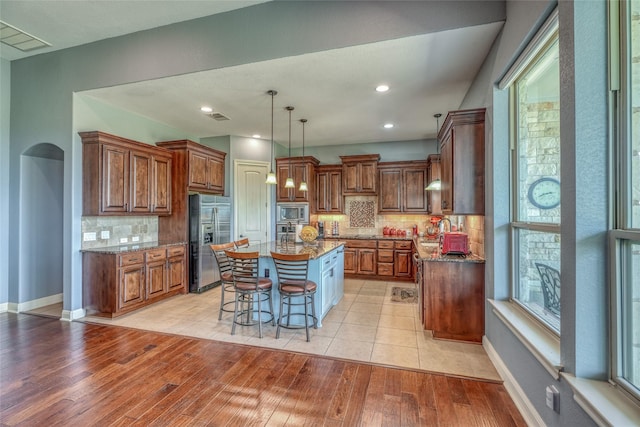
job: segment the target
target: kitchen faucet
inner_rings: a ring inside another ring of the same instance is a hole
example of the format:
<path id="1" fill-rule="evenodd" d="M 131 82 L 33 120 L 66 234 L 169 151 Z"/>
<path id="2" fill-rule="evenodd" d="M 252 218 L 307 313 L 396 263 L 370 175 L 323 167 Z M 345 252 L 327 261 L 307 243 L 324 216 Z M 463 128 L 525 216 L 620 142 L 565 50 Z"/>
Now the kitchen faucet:
<path id="1" fill-rule="evenodd" d="M 289 236 L 292 225 L 291 221 L 288 221 L 287 224 L 287 230 L 286 232 L 282 234 L 280 243 L 282 244 L 284 243 L 288 243 L 290 239 L 289 240 Z"/>
<path id="2" fill-rule="evenodd" d="M 449 224 L 449 231 L 451 231 L 451 222 L 449 218 L 443 217 L 438 223 L 439 228 L 442 223 L 442 232 L 439 234 L 444 234 L 445 230 L 444 224 L 444 221 L 447 221 Z"/>

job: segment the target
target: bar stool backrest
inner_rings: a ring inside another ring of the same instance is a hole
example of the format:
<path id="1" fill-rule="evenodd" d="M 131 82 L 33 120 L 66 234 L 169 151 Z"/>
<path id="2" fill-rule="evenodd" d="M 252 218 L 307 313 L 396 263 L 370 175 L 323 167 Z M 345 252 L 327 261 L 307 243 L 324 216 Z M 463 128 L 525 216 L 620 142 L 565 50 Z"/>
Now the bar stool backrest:
<path id="1" fill-rule="evenodd" d="M 237 240 L 233 242 L 236 248 L 244 248 L 250 246 L 250 243 L 249 238 L 243 238 L 239 240 Z"/>
<path id="2" fill-rule="evenodd" d="M 308 273 L 308 265 L 310 256 L 308 253 L 294 254 L 286 254 L 274 252 L 270 252 L 274 262 L 278 278 L 279 286 L 287 285 L 288 286 L 297 286 L 306 291 L 307 289 Z"/>
<path id="3" fill-rule="evenodd" d="M 259 252 L 235 252 L 227 249 L 226 254 L 231 263 L 231 270 L 236 288 L 239 284 L 246 285 L 250 285 L 258 291 L 259 271 Z"/>
<path id="4" fill-rule="evenodd" d="M 234 249 L 234 245 L 235 244 L 232 242 L 221 244 L 213 244 L 209 246 L 213 252 L 217 262 L 221 276 L 227 272 L 231 273 L 231 263 L 225 252 L 225 251 Z"/>

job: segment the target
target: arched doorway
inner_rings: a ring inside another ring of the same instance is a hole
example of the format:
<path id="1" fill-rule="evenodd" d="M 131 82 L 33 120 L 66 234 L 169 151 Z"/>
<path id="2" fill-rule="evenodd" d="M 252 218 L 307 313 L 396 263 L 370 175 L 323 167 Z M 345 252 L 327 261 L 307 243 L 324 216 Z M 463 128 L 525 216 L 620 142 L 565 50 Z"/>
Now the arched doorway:
<path id="1" fill-rule="evenodd" d="M 51 143 L 40 143 L 26 150 L 20 159 L 19 254 L 18 312 L 41 310 L 48 306 L 48 312 L 42 313 L 60 317 L 62 313 L 63 279 L 63 215 L 64 151 Z"/>

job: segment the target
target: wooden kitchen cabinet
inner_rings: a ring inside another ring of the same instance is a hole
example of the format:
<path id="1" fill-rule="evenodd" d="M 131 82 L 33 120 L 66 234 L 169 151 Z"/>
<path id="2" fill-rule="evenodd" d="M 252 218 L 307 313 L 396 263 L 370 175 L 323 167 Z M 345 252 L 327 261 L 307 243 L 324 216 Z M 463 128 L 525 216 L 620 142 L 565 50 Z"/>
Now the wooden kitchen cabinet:
<path id="1" fill-rule="evenodd" d="M 387 162 L 378 164 L 379 183 L 378 198 L 378 209 L 379 213 L 427 213 L 427 192 L 424 190 L 427 185 L 427 161 L 409 161 L 407 162 Z"/>
<path id="2" fill-rule="evenodd" d="M 315 208 L 316 184 L 316 171 L 315 169 L 319 162 L 315 157 L 309 156 L 300 157 L 282 158 L 276 158 L 276 173 L 277 179 L 276 198 L 277 202 L 307 202 L 310 206 L 310 212 L 313 212 Z M 295 187 L 291 189 L 285 188 L 285 184 L 286 180 L 289 176 L 293 178 Z M 300 184 L 304 179 L 307 183 L 308 191 L 299 191 Z M 291 167 L 291 175 L 289 172 L 289 167 Z"/>
<path id="3" fill-rule="evenodd" d="M 394 276 L 398 278 L 409 278 L 413 277 L 413 269 L 412 250 L 413 242 L 408 240 L 400 240 L 394 242 Z"/>
<path id="4" fill-rule="evenodd" d="M 481 343 L 484 332 L 484 263 L 445 261 L 423 261 L 423 273 L 422 288 L 424 329 L 432 331 L 434 338 L 468 341 Z"/>
<path id="5" fill-rule="evenodd" d="M 440 154 L 432 154 L 428 156 L 427 163 L 427 185 L 437 179 L 441 179 L 441 173 Z M 427 213 L 434 215 L 442 215 L 441 196 L 441 191 L 435 190 L 426 191 L 427 197 Z"/>
<path id="6" fill-rule="evenodd" d="M 394 240 L 378 240 L 377 263 L 377 271 L 379 276 L 394 276 Z"/>
<path id="7" fill-rule="evenodd" d="M 342 163 L 342 195 L 377 195 L 377 182 L 378 178 L 377 167 L 380 156 L 379 154 L 374 154 L 370 155 L 362 155 L 340 156 Z"/>
<path id="8" fill-rule="evenodd" d="M 321 214 L 339 214 L 343 213 L 342 178 L 342 165 L 321 165 L 316 168 L 316 208 L 315 212 Z"/>
<path id="9" fill-rule="evenodd" d="M 79 133 L 83 144 L 83 215 L 171 215 L 171 175 L 172 153 L 161 148 L 97 131 Z"/>
<path id="10" fill-rule="evenodd" d="M 377 259 L 376 260 L 377 244 L 376 240 L 348 240 L 345 242 L 344 257 L 344 270 L 345 274 L 376 275 Z"/>
<path id="11" fill-rule="evenodd" d="M 115 317 L 147 305 L 178 293 L 187 293 L 186 264 L 186 245 L 174 245 L 144 250 L 136 250 L 124 253 L 87 251 L 83 252 L 83 304 L 88 313 L 108 317 Z"/>
<path id="12" fill-rule="evenodd" d="M 466 110 L 449 112 L 438 135 L 441 145 L 441 179 L 442 183 L 441 198 L 442 214 L 449 214 L 484 215 L 484 190 L 485 122 L 485 108 L 480 109 Z"/>

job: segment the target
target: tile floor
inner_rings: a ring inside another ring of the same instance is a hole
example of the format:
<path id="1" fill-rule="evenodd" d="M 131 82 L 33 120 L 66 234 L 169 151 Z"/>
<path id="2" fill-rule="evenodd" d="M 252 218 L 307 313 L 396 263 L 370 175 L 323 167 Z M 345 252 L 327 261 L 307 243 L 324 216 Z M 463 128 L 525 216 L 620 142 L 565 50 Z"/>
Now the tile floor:
<path id="1" fill-rule="evenodd" d="M 106 319 L 93 316 L 84 317 L 83 321 L 123 326 L 236 343 L 275 348 L 401 367 L 405 367 L 469 377 L 501 381 L 500 377 L 481 345 L 433 339 L 430 332 L 422 331 L 416 303 L 396 302 L 391 301 L 392 286 L 412 287 L 412 283 L 345 279 L 345 297 L 323 318 L 322 327 L 312 331 L 311 342 L 306 342 L 304 330 L 293 330 L 281 329 L 280 339 L 275 339 L 275 328 L 269 324 L 263 326 L 263 339 L 258 338 L 258 328 L 237 326 L 235 336 L 230 335 L 232 313 L 224 313 L 222 319 L 218 322 L 218 310 L 220 298 L 220 288 L 215 288 L 201 294 L 189 294 L 176 296 L 116 319 Z M 40 314 L 47 310 L 43 307 Z"/>

